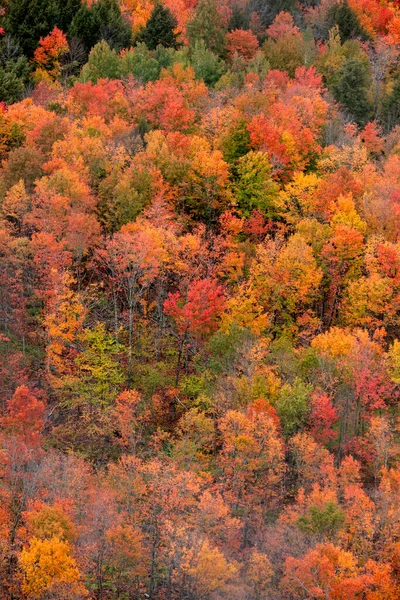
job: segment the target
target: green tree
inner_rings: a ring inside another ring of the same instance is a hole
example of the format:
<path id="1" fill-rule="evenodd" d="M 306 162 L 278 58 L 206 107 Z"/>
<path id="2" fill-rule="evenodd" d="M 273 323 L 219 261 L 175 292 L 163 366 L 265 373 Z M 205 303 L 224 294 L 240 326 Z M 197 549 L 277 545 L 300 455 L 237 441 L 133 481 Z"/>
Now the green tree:
<path id="1" fill-rule="evenodd" d="M 89 53 L 90 49 L 99 41 L 99 27 L 95 17 L 94 11 L 85 3 L 83 3 L 73 19 L 68 30 L 68 37 L 71 39 L 77 39 L 81 41 L 87 53 Z"/>
<path id="2" fill-rule="evenodd" d="M 60 13 L 58 21 L 58 26 L 62 31 L 66 32 L 68 29 L 75 15 L 80 9 L 82 4 L 82 0 L 66 0 L 62 1 L 58 0 L 60 8 Z"/>
<path id="3" fill-rule="evenodd" d="M 281 422 L 282 430 L 286 438 L 290 437 L 298 431 L 304 423 L 309 407 L 309 403 L 312 387 L 297 377 L 292 385 L 286 383 L 281 389 L 276 404 L 276 409 Z"/>
<path id="4" fill-rule="evenodd" d="M 131 28 L 127 20 L 123 17 L 117 0 L 99 0 L 89 8 L 86 3 L 82 4 L 79 10 L 75 15 L 71 23 L 68 33 L 71 39 L 75 38 L 80 40 L 88 53 L 93 46 L 102 40 L 106 40 L 111 48 L 118 51 L 131 45 Z"/>
<path id="5" fill-rule="evenodd" d="M 249 29 L 250 25 L 250 13 L 248 7 L 244 8 L 242 6 L 235 2 L 232 7 L 231 14 L 228 26 L 228 30 L 231 31 L 238 29 L 242 29 L 244 30 Z"/>
<path id="6" fill-rule="evenodd" d="M 342 527 L 345 521 L 345 515 L 341 508 L 334 502 L 330 501 L 325 503 L 322 507 L 311 505 L 306 514 L 302 515 L 297 521 L 297 525 L 301 531 L 308 534 L 321 535 L 330 537 L 337 533 Z"/>
<path id="7" fill-rule="evenodd" d="M 231 126 L 227 134 L 222 141 L 221 147 L 225 160 L 230 166 L 233 173 L 235 174 L 238 160 L 249 152 L 250 148 L 250 134 L 245 120 L 241 119 Z"/>
<path id="8" fill-rule="evenodd" d="M 127 51 L 121 59 L 121 63 L 122 75 L 127 76 L 132 75 L 137 80 L 144 84 L 150 81 L 155 81 L 160 76 L 161 66 L 159 62 L 155 57 L 154 53 L 150 51 L 144 43 L 137 43 L 134 49 Z"/>
<path id="9" fill-rule="evenodd" d="M 190 62 L 198 79 L 202 79 L 208 86 L 214 86 L 215 84 L 226 71 L 226 65 L 219 57 L 206 47 L 204 40 L 196 40 L 193 49 L 192 47 Z"/>
<path id="10" fill-rule="evenodd" d="M 90 52 L 88 61 L 81 70 L 81 79 L 84 81 L 91 81 L 92 83 L 96 83 L 98 79 L 102 79 L 106 78 L 111 79 L 118 79 L 121 75 L 122 70 L 121 59 L 113 49 L 111 49 L 107 42 L 104 40 L 94 46 Z"/>
<path id="11" fill-rule="evenodd" d="M 8 35 L 0 41 L 0 101 L 10 104 L 21 99 L 25 90 L 26 84 L 28 83 L 30 70 L 28 59 L 22 53 L 19 45 L 12 40 Z"/>
<path id="12" fill-rule="evenodd" d="M 177 26 L 177 21 L 175 17 L 168 8 L 157 2 L 146 25 L 137 36 L 137 41 L 145 43 L 150 50 L 155 50 L 160 45 L 167 48 L 175 48 L 178 46 L 177 37 L 175 30 Z"/>
<path id="13" fill-rule="evenodd" d="M 342 42 L 353 38 L 358 37 L 364 40 L 368 39 L 368 35 L 362 27 L 356 14 L 348 4 L 347 0 L 339 2 L 332 6 L 328 13 L 328 20 L 330 24 L 330 27 L 338 26 L 340 35 Z"/>
<path id="14" fill-rule="evenodd" d="M 252 59 L 247 63 L 246 70 L 249 73 L 254 73 L 258 75 L 262 81 L 264 80 L 270 69 L 270 64 L 267 59 L 263 51 L 259 49 Z"/>
<path id="15" fill-rule="evenodd" d="M 386 131 L 389 131 L 395 127 L 400 123 L 400 76 L 395 81 L 391 93 L 384 98 L 380 112 L 380 120 L 382 125 Z"/>
<path id="16" fill-rule="evenodd" d="M 121 450 L 119 444 L 114 444 L 116 427 L 115 418 L 115 401 L 126 380 L 118 359 L 124 352 L 124 347 L 116 342 L 115 337 L 106 330 L 104 323 L 98 323 L 92 328 L 86 330 L 78 337 L 83 349 L 75 359 L 76 371 L 62 378 L 58 391 L 60 406 L 63 411 L 63 420 L 53 429 L 53 443 L 60 448 L 70 449 L 95 462 L 103 465 L 112 458 L 116 458 Z"/>
<path id="17" fill-rule="evenodd" d="M 207 48 L 218 56 L 222 57 L 226 54 L 225 43 L 226 28 L 221 21 L 221 16 L 218 10 L 218 6 L 215 0 L 200 0 L 196 7 L 193 19 L 188 24 L 187 31 L 191 45 L 194 47 L 196 40 L 202 40 Z"/>
<path id="18" fill-rule="evenodd" d="M 361 57 L 359 58 L 352 58 L 345 62 L 338 74 L 337 82 L 332 86 L 332 91 L 335 99 L 342 107 L 346 111 L 354 118 L 358 125 L 364 125 L 373 117 L 373 103 L 369 97 L 369 95 L 372 85 L 372 80 L 371 73 L 368 61 Z"/>
<path id="19" fill-rule="evenodd" d="M 115 399 L 124 379 L 123 372 L 116 357 L 121 353 L 121 346 L 117 344 L 115 339 L 111 334 L 107 332 L 103 323 L 98 323 L 94 328 L 85 330 L 81 336 L 81 340 L 84 346 L 84 350 L 76 359 L 76 363 L 79 368 L 79 376 L 77 382 L 80 394 L 93 405 L 101 407 L 106 407 Z"/>
<path id="20" fill-rule="evenodd" d="M 236 201 L 239 208 L 244 216 L 248 217 L 253 210 L 259 210 L 264 214 L 271 218 L 277 217 L 278 211 L 278 189 L 271 177 L 271 166 L 266 154 L 251 151 L 247 154 L 238 160 L 237 169 L 237 180 L 234 189 Z"/>
<path id="21" fill-rule="evenodd" d="M 59 22 L 61 17 L 60 6 L 58 0 L 9 0 L 4 20 L 4 27 L 8 35 L 15 39 L 21 47 L 25 55 L 32 57 L 40 38 L 46 36 Z"/>
<path id="22" fill-rule="evenodd" d="M 262 47 L 266 59 L 272 69 L 277 69 L 283 71 L 287 71 L 290 76 L 293 77 L 297 67 L 304 65 L 306 54 L 306 44 L 303 36 L 298 36 L 286 35 L 281 38 L 275 40 L 270 38 L 266 39 Z"/>

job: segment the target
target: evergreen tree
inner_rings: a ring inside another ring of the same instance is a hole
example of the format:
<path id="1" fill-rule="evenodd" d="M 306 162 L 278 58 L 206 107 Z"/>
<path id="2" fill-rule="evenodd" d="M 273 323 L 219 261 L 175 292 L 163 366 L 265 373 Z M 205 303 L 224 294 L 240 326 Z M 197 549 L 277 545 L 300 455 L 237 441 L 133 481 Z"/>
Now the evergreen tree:
<path id="1" fill-rule="evenodd" d="M 356 14 L 348 4 L 347 0 L 340 1 L 332 7 L 328 13 L 328 17 L 331 27 L 338 26 L 340 35 L 342 42 L 355 37 L 358 37 L 364 40 L 368 39 L 368 35 L 362 27 Z"/>
<path id="2" fill-rule="evenodd" d="M 373 104 L 368 96 L 372 83 L 370 70 L 368 62 L 360 58 L 350 58 L 339 71 L 337 81 L 331 89 L 335 98 L 342 106 L 354 119 L 359 125 L 363 125 L 371 119 L 373 114 Z"/>
<path id="3" fill-rule="evenodd" d="M 99 27 L 99 37 L 97 41 L 103 40 L 107 41 L 110 47 L 118 51 L 131 45 L 132 37 L 131 26 L 127 20 L 122 16 L 118 0 L 100 0 L 93 5 L 92 9 L 95 16 L 95 20 Z"/>
<path id="4" fill-rule="evenodd" d="M 238 29 L 249 29 L 250 25 L 250 20 L 249 11 L 243 8 L 236 3 L 232 7 L 231 15 L 228 27 L 228 30 L 231 31 Z"/>
<path id="5" fill-rule="evenodd" d="M 122 16 L 117 0 L 100 0 L 90 7 L 83 3 L 78 12 L 75 14 L 68 32 L 69 37 L 79 39 L 83 44 L 88 54 L 93 46 L 102 40 L 105 40 L 111 48 L 118 51 L 131 45 L 131 29 L 129 24 Z"/>
<path id="6" fill-rule="evenodd" d="M 28 58 L 32 57 L 40 38 L 49 34 L 55 25 L 65 33 L 68 29 L 72 20 L 81 8 L 82 0 L 9 0 L 7 6 L 4 18 L 4 26 L 6 33 L 14 39 L 20 46 L 23 52 Z M 87 6 L 84 2 L 83 6 Z"/>
<path id="7" fill-rule="evenodd" d="M 0 101 L 10 104 L 21 99 L 24 93 L 26 85 L 28 82 L 30 70 L 28 59 L 22 53 L 20 48 L 8 35 L 0 41 Z"/>
<path id="8" fill-rule="evenodd" d="M 4 20 L 4 27 L 7 33 L 18 42 L 26 56 L 32 57 L 40 38 L 45 36 L 59 23 L 61 14 L 58 0 L 9 0 Z"/>
<path id="9" fill-rule="evenodd" d="M 58 21 L 58 26 L 63 32 L 67 32 L 70 25 L 75 15 L 81 8 L 82 0 L 66 0 L 63 2 L 59 0 L 60 10 L 60 15 Z"/>
<path id="10" fill-rule="evenodd" d="M 154 8 L 146 25 L 142 30 L 137 37 L 137 41 L 145 43 L 150 50 L 155 50 L 158 45 L 168 48 L 176 48 L 178 44 L 175 30 L 177 26 L 177 21 L 168 8 L 163 6 L 161 3 L 157 3 Z"/>
<path id="11" fill-rule="evenodd" d="M 88 53 L 93 46 L 99 41 L 99 28 L 96 22 L 94 11 L 85 3 L 83 3 L 79 10 L 75 15 L 68 30 L 68 35 L 70 39 L 77 39 L 81 41 L 87 53 Z"/>

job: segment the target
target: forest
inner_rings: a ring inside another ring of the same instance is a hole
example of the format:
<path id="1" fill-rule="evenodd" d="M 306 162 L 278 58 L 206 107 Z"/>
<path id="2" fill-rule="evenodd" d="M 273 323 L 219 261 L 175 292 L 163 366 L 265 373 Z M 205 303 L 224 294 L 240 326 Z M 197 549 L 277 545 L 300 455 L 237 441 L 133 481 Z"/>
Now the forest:
<path id="1" fill-rule="evenodd" d="M 0 10 L 0 600 L 400 600 L 400 1 L 374 0 L 3 0 Z"/>

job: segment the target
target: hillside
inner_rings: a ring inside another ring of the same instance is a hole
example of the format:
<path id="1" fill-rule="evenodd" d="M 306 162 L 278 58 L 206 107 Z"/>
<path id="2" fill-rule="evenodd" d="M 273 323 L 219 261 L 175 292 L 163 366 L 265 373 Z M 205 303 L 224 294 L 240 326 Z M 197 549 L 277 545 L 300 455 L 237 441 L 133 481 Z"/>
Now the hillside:
<path id="1" fill-rule="evenodd" d="M 0 600 L 399 600 L 400 596 L 400 3 L 380 0 L 223 0 L 90 0 L 6 0 L 0 19 Z"/>

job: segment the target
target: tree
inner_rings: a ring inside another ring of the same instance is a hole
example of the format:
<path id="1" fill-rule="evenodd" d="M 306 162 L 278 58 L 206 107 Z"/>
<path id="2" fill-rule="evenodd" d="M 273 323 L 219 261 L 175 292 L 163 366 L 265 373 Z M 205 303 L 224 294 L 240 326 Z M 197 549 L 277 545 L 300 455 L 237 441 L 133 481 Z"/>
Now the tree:
<path id="1" fill-rule="evenodd" d="M 255 55 L 259 46 L 257 38 L 251 31 L 247 30 L 236 29 L 228 33 L 226 37 L 227 41 L 227 49 L 232 60 L 236 54 L 237 54 L 247 60 L 252 59 Z"/>
<path id="2" fill-rule="evenodd" d="M 45 411 L 45 402 L 26 386 L 22 385 L 17 388 L 12 398 L 8 400 L 5 413 L 0 422 L 1 426 L 0 434 L 3 451 L 0 457 L 0 466 L 2 474 L 2 486 L 0 492 L 0 496 L 6 515 L 5 526 L 5 555 L 2 559 L 6 561 L 7 570 L 3 575 L 3 582 L 12 595 L 16 592 L 16 586 L 17 550 L 19 546 L 18 531 L 23 521 L 23 514 L 30 501 L 34 500 L 37 492 L 39 466 L 43 457 L 42 447 Z"/>
<path id="3" fill-rule="evenodd" d="M 8 34 L 0 39 L 0 101 L 10 104 L 19 101 L 22 97 L 28 82 L 30 68 L 27 58 L 24 56 L 20 47 Z"/>
<path id="4" fill-rule="evenodd" d="M 394 599 L 399 590 L 391 576 L 391 568 L 384 564 L 377 564 L 372 561 L 368 561 L 363 569 L 359 568 L 355 555 L 331 544 L 319 544 L 302 558 L 287 558 L 285 566 L 285 574 L 281 582 L 281 590 L 290 598 L 294 600 L 312 597 L 320 598 L 329 593 L 329 598 L 333 600 L 339 600 L 344 597 L 348 600 L 356 600 L 361 593 L 367 600 L 380 599 Z"/>
<path id="5" fill-rule="evenodd" d="M 23 591 L 29 597 L 37 599 L 45 599 L 50 594 L 52 598 L 56 598 L 62 600 L 87 597 L 87 592 L 81 582 L 81 575 L 75 560 L 72 555 L 69 543 L 61 540 L 57 537 L 43 540 L 33 537 L 28 546 L 22 549 L 19 561 L 24 576 Z"/>
<path id="6" fill-rule="evenodd" d="M 107 531 L 106 536 L 109 547 L 109 558 L 107 564 L 107 571 L 112 582 L 119 592 L 126 590 L 129 593 L 132 588 L 140 589 L 140 579 L 145 577 L 147 573 L 149 555 L 143 544 L 143 536 L 139 530 L 129 525 L 116 525 Z"/>
<path id="7" fill-rule="evenodd" d="M 345 522 L 345 514 L 341 508 L 334 502 L 328 501 L 321 507 L 312 504 L 308 509 L 307 513 L 302 515 L 297 522 L 297 526 L 303 531 L 308 534 L 321 536 L 330 539 L 342 528 Z"/>
<path id="8" fill-rule="evenodd" d="M 23 385 L 17 388 L 13 396 L 7 403 L 7 414 L 1 419 L 1 424 L 9 434 L 17 436 L 25 443 L 32 446 L 40 446 L 42 439 L 41 435 L 44 425 L 45 403 L 34 395 L 27 386 Z"/>
<path id="9" fill-rule="evenodd" d="M 20 180 L 18 183 L 11 187 L 6 194 L 1 207 L 1 212 L 4 218 L 13 224 L 21 233 L 24 223 L 24 218 L 29 211 L 30 204 L 30 200 L 29 196 L 26 192 L 23 180 Z"/>
<path id="10" fill-rule="evenodd" d="M 39 45 L 34 54 L 34 61 L 36 68 L 34 75 L 35 79 L 39 81 L 43 79 L 51 82 L 60 78 L 61 74 L 61 67 L 60 60 L 64 54 L 65 55 L 69 48 L 66 36 L 62 31 L 55 27 L 49 35 L 44 38 L 40 38 Z"/>
<path id="11" fill-rule="evenodd" d="M 178 359 L 176 373 L 176 385 L 178 384 L 180 375 L 181 363 L 183 351 L 191 336 L 200 340 L 208 335 L 216 329 L 218 324 L 218 319 L 225 305 L 224 291 L 221 285 L 216 281 L 208 278 L 201 280 L 196 280 L 190 283 L 184 296 L 179 292 L 169 294 L 164 303 L 164 310 L 167 315 L 173 318 L 175 322 L 177 330 L 179 342 Z"/>
<path id="12" fill-rule="evenodd" d="M 155 50 L 159 44 L 160 45 L 166 48 L 177 48 L 178 46 L 176 30 L 177 26 L 177 20 L 172 14 L 168 7 L 163 6 L 162 2 L 156 2 L 150 17 L 145 26 L 136 37 L 136 42 L 143 42 L 149 50 Z"/>
<path id="13" fill-rule="evenodd" d="M 71 543 L 77 538 L 77 531 L 70 517 L 66 512 L 61 502 L 57 502 L 52 505 L 39 503 L 25 513 L 24 515 L 26 526 L 30 536 L 41 540 L 50 539 L 55 537 L 62 541 L 67 541 Z"/>
<path id="14" fill-rule="evenodd" d="M 74 17 L 68 30 L 68 37 L 72 39 L 76 38 L 80 40 L 83 44 L 87 53 L 89 53 L 92 47 L 102 40 L 106 41 L 112 49 L 119 50 L 130 46 L 131 40 L 131 30 L 129 24 L 122 15 L 119 4 L 116 0 L 99 0 L 90 6 L 84 2 Z"/>
<path id="15" fill-rule="evenodd" d="M 259 245 L 257 263 L 254 263 L 250 280 L 250 289 L 254 290 L 254 294 L 258 302 L 270 316 L 275 328 L 281 328 L 288 331 L 293 328 L 295 321 L 300 325 L 301 321 L 300 315 L 310 310 L 318 287 L 322 279 L 322 273 L 313 255 L 312 249 L 300 234 L 296 232 L 280 250 L 272 241 Z M 312 318 L 311 313 L 307 314 Z"/>
<path id="16" fill-rule="evenodd" d="M 40 38 L 48 35 L 51 30 L 58 24 L 60 17 L 60 3 L 56 0 L 10 0 L 7 6 L 7 10 L 5 16 L 5 28 L 8 34 L 18 42 L 24 53 L 30 58 L 32 57 Z"/>
<path id="17" fill-rule="evenodd" d="M 279 392 L 279 396 L 276 402 L 276 408 L 281 424 L 283 433 L 288 438 L 297 432 L 304 425 L 309 408 L 310 396 L 312 388 L 299 379 L 296 379 L 292 385 L 288 384 L 283 385 Z"/>
<path id="18" fill-rule="evenodd" d="M 218 548 L 213 548 L 206 538 L 197 551 L 194 549 L 188 551 L 184 557 L 184 561 L 183 570 L 193 582 L 194 592 L 198 594 L 202 597 L 206 594 L 212 593 L 222 589 L 228 580 L 232 578 L 237 571 L 237 567 L 233 564 L 230 564 Z"/>
<path id="19" fill-rule="evenodd" d="M 59 273 L 53 269 L 50 275 L 50 281 L 52 285 L 46 313 L 44 320 L 47 336 L 46 361 L 46 367 L 49 383 L 55 388 L 62 386 L 64 377 L 69 376 L 74 373 L 74 361 L 77 351 L 78 337 L 82 330 L 84 320 L 86 315 L 86 311 L 79 296 L 72 288 L 74 281 L 68 273 Z"/>
<path id="20" fill-rule="evenodd" d="M 165 237 L 162 228 L 154 227 L 145 221 L 139 221 L 123 226 L 106 249 L 99 251 L 99 257 L 105 264 L 110 274 L 111 289 L 115 290 L 116 285 L 122 293 L 123 301 L 128 311 L 128 359 L 130 368 L 132 362 L 134 327 L 134 317 L 136 311 L 145 306 L 144 297 L 146 292 L 159 275 L 163 268 L 168 256 L 165 244 Z M 115 310 L 115 319 L 118 321 L 117 304 L 114 304 Z M 115 301 L 118 296 L 114 296 Z"/>
<path id="21" fill-rule="evenodd" d="M 254 600 L 260 600 L 270 587 L 271 582 L 274 572 L 271 563 L 266 554 L 260 552 L 254 549 L 247 564 L 245 577 L 247 582 L 252 590 Z"/>
<path id="22" fill-rule="evenodd" d="M 104 408 L 109 405 L 116 398 L 118 391 L 124 380 L 124 377 L 119 363 L 116 359 L 122 349 L 117 343 L 113 336 L 106 331 L 103 323 L 98 323 L 94 328 L 85 330 L 80 334 L 80 340 L 83 344 L 83 349 L 74 360 L 79 368 L 78 374 L 78 391 L 83 396 L 84 401 Z"/>
<path id="23" fill-rule="evenodd" d="M 290 13 L 283 10 L 277 14 L 272 23 L 267 29 L 266 32 L 269 37 L 276 40 L 280 39 L 284 39 L 288 36 L 300 36 L 300 30 L 295 24 L 294 19 L 291 13 Z"/>
<path id="24" fill-rule="evenodd" d="M 328 19 L 333 26 L 337 25 L 339 27 L 339 31 L 342 42 L 355 37 L 365 40 L 369 38 L 368 34 L 364 30 L 361 25 L 357 15 L 350 6 L 347 0 L 343 0 L 335 4 L 334 4 L 328 12 Z"/>
<path id="25" fill-rule="evenodd" d="M 204 40 L 196 40 L 193 47 L 191 48 L 190 61 L 197 79 L 202 79 L 207 86 L 214 86 L 226 70 L 226 65 L 219 57 L 206 47 Z"/>
<path id="26" fill-rule="evenodd" d="M 254 11 L 258 14 L 261 21 L 264 27 L 270 26 L 279 14 L 293 14 L 296 10 L 296 6 L 294 0 L 272 0 L 267 3 L 263 0 L 254 0 L 252 7 Z"/>
<path id="27" fill-rule="evenodd" d="M 348 111 L 359 125 L 364 125 L 370 120 L 373 115 L 373 104 L 369 97 L 369 92 L 372 83 L 370 70 L 368 62 L 361 58 L 352 58 L 344 63 L 337 76 L 337 81 L 332 87 L 333 94 L 335 98 L 346 111 Z"/>
<path id="28" fill-rule="evenodd" d="M 218 427 L 222 442 L 222 450 L 219 458 L 224 498 L 230 505 L 235 515 L 240 515 L 244 522 L 243 537 L 243 544 L 247 545 L 251 533 L 259 527 L 267 515 L 273 513 L 279 500 L 279 486 L 285 469 L 283 459 L 283 442 L 279 435 L 276 419 L 273 415 L 269 413 L 265 402 L 255 402 L 247 407 L 246 411 L 227 410 L 218 423 Z"/>
<path id="29" fill-rule="evenodd" d="M 262 214 L 271 219 L 276 218 L 279 214 L 279 202 L 276 185 L 271 176 L 271 166 L 267 155 L 260 152 L 255 152 L 251 151 L 237 161 L 236 169 L 237 177 L 235 184 L 235 196 L 238 207 L 245 217 L 249 217 L 254 210 L 259 210 Z"/>
<path id="30" fill-rule="evenodd" d="M 222 23 L 222 19 L 218 10 L 218 6 L 215 0 L 200 0 L 197 4 L 193 18 L 188 24 L 187 28 L 187 32 L 191 45 L 194 46 L 196 40 L 203 40 L 207 49 L 210 50 L 219 57 L 223 58 L 225 53 L 225 39 L 226 29 Z"/>
<path id="31" fill-rule="evenodd" d="M 397 78 L 394 83 L 393 87 L 389 95 L 388 95 L 383 99 L 381 109 L 380 115 L 380 119 L 386 131 L 389 131 L 395 127 L 400 123 L 400 78 Z"/>
<path id="32" fill-rule="evenodd" d="M 144 43 L 136 43 L 135 47 L 123 53 L 121 57 L 121 66 L 122 74 L 125 76 L 133 75 L 134 78 L 145 84 L 150 81 L 155 81 L 159 77 L 161 69 L 161 61 L 157 59 L 155 52 L 151 52 Z"/>
<path id="33" fill-rule="evenodd" d="M 83 82 L 90 81 L 96 84 L 99 79 L 119 79 L 122 73 L 122 67 L 121 60 L 115 50 L 111 49 L 107 42 L 103 40 L 97 43 L 91 50 L 89 55 L 88 62 L 83 66 L 80 77 Z"/>
<path id="34" fill-rule="evenodd" d="M 316 441 L 321 444 L 327 444 L 332 441 L 337 437 L 337 432 L 333 431 L 333 427 L 337 422 L 339 417 L 337 410 L 332 403 L 332 399 L 327 394 L 322 392 L 323 393 L 313 393 L 311 400 L 311 412 L 310 416 L 311 428 L 311 433 Z"/>

